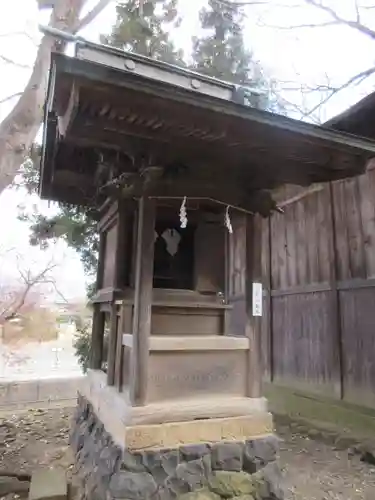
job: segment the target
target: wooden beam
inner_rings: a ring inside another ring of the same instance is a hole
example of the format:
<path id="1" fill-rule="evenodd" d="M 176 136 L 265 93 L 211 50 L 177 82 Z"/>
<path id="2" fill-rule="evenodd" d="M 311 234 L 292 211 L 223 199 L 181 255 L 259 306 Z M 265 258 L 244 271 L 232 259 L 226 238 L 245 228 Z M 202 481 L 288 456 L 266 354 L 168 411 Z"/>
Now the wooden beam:
<path id="1" fill-rule="evenodd" d="M 103 348 L 104 324 L 104 314 L 101 313 L 99 305 L 94 304 L 93 309 L 92 338 L 91 336 L 90 365 L 91 369 L 100 369 L 102 364 Z M 105 242 L 104 234 L 99 236 L 99 254 L 96 278 L 96 293 L 102 287 L 104 262 Z"/>
<path id="2" fill-rule="evenodd" d="M 306 189 L 302 189 L 301 192 L 285 200 L 283 200 L 279 202 L 277 202 L 277 206 L 280 208 L 284 208 L 284 207 L 297 202 L 314 193 L 322 191 L 325 187 L 325 185 L 323 184 L 315 184 Z"/>
<path id="3" fill-rule="evenodd" d="M 97 292 L 102 289 L 103 283 L 103 275 L 104 271 L 105 255 L 106 241 L 105 236 L 104 234 L 100 234 L 99 239 L 99 250 L 98 263 L 96 281 L 96 292 Z"/>
<path id="4" fill-rule="evenodd" d="M 268 366 L 263 366 L 263 379 L 272 382 L 274 373 L 273 364 L 274 357 L 273 340 L 273 323 L 272 319 L 273 311 L 272 297 L 271 293 L 272 289 L 272 238 L 271 234 L 272 230 L 272 221 L 271 217 L 269 217 L 263 221 L 262 233 L 263 243 L 261 251 L 263 259 L 262 266 L 262 270 L 265 292 L 264 306 L 265 312 L 264 326 L 265 332 L 262 328 L 261 348 L 262 346 L 262 357 L 264 352 L 264 341 L 267 348 L 266 358 L 268 362 Z M 267 335 L 267 340 L 263 338 Z M 264 357 L 261 358 L 264 362 Z"/>
<path id="5" fill-rule="evenodd" d="M 133 406 L 142 406 L 146 403 L 149 354 L 149 338 L 151 330 L 151 313 L 153 281 L 154 249 L 155 205 L 154 200 L 142 197 L 139 201 L 138 216 L 135 273 L 135 294 L 133 324 L 133 334 L 134 338 L 131 356 L 131 383 L 130 392 L 131 402 Z"/>
<path id="6" fill-rule="evenodd" d="M 123 385 L 128 383 L 129 365 L 128 366 L 129 356 L 125 356 L 125 348 L 123 345 L 123 334 L 129 334 L 132 330 L 132 320 L 133 306 L 128 304 L 122 304 L 121 309 L 120 330 L 117 337 L 117 352 L 116 357 L 119 362 L 118 365 L 116 363 L 115 382 L 116 386 L 120 392 L 123 388 Z"/>
<path id="7" fill-rule="evenodd" d="M 114 382 L 119 392 L 122 390 L 123 380 L 123 371 L 124 353 L 124 349 L 122 345 L 122 335 L 123 329 L 122 327 L 123 323 L 122 310 L 119 323 L 119 329 L 117 333 L 116 357 L 115 368 Z"/>
<path id="8" fill-rule="evenodd" d="M 162 352 L 175 351 L 191 352 L 196 351 L 221 351 L 243 350 L 247 351 L 249 348 L 249 340 L 243 337 L 214 335 L 192 336 L 151 335 L 149 345 L 149 350 Z M 132 348 L 134 339 L 133 335 L 125 334 L 122 337 L 122 344 L 127 347 Z"/>
<path id="9" fill-rule="evenodd" d="M 247 216 L 246 219 L 246 322 L 245 329 L 246 335 L 249 340 L 250 348 L 248 352 L 247 393 L 247 397 L 257 398 L 261 396 L 262 376 L 261 334 L 261 322 L 262 318 L 253 315 L 253 283 L 262 283 L 261 246 L 262 239 L 261 234 L 262 226 L 262 222 L 259 216 Z"/>
<path id="10" fill-rule="evenodd" d="M 58 117 L 58 126 L 59 132 L 64 138 L 68 134 L 70 129 L 77 114 L 79 105 L 79 89 L 73 79 L 73 81 L 69 98 L 65 111 L 63 115 Z"/>

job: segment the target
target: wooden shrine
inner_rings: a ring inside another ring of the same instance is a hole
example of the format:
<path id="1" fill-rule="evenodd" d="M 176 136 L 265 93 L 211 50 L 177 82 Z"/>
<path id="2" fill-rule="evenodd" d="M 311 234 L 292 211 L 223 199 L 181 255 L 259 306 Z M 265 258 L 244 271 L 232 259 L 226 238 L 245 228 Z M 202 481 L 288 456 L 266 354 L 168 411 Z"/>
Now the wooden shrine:
<path id="1" fill-rule="evenodd" d="M 375 152 L 374 142 L 250 108 L 245 89 L 133 54 L 86 42 L 79 41 L 74 58 L 58 54 L 53 55 L 46 106 L 40 191 L 43 198 L 89 207 L 97 211 L 100 240 L 97 290 L 92 302 L 94 306 L 91 364 L 84 395 L 116 443 L 128 449 L 167 448 L 188 444 L 236 439 L 240 441 L 272 433 L 272 420 L 261 392 L 260 334 L 261 308 L 261 263 L 260 218 L 277 209 L 270 191 L 285 183 L 304 185 L 361 174 Z"/>

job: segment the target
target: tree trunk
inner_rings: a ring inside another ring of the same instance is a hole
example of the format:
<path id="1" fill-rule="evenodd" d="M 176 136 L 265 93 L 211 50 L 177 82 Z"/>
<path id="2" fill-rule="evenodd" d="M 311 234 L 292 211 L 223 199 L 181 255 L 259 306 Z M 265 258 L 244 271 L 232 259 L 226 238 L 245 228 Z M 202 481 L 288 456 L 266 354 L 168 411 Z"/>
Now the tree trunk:
<path id="1" fill-rule="evenodd" d="M 0 193 L 10 185 L 19 171 L 21 165 L 27 156 L 42 122 L 44 105 L 52 50 L 57 49 L 55 39 L 46 35 L 41 39 L 32 73 L 24 91 L 16 105 L 6 118 L 0 124 Z M 79 16 L 85 0 L 56 0 L 49 24 L 55 28 L 72 33 L 76 31 L 79 24 Z M 63 50 L 63 47 L 59 46 L 59 51 Z"/>

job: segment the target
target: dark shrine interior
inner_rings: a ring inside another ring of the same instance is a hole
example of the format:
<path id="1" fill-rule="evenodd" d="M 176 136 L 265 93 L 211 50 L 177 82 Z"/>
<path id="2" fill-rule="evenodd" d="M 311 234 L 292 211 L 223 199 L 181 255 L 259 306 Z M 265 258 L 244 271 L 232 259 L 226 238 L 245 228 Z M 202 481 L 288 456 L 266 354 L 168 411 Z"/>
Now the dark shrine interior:
<path id="1" fill-rule="evenodd" d="M 192 290 L 194 287 L 194 246 L 195 226 L 189 225 L 185 228 L 181 228 L 179 224 L 175 221 L 160 220 L 156 222 L 155 229 L 154 273 L 153 284 L 154 288 L 179 289 L 187 289 Z"/>

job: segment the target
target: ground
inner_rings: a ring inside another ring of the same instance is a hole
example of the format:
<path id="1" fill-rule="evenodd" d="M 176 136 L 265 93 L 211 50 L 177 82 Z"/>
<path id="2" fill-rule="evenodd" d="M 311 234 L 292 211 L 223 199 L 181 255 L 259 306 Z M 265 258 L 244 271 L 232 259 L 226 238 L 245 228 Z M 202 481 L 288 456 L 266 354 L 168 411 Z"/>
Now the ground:
<path id="1" fill-rule="evenodd" d="M 278 434 L 283 439 L 280 452 L 280 460 L 285 479 L 286 500 L 375 500 L 375 467 L 361 462 L 358 456 L 351 456 L 347 449 L 338 450 L 334 445 L 326 444 L 291 431 L 290 427 L 278 427 Z"/>
<path id="2" fill-rule="evenodd" d="M 285 425 L 278 428 L 279 434 L 283 441 L 281 446 L 280 459 L 285 478 L 286 500 L 375 500 L 375 467 L 362 463 L 357 456 L 351 457 L 347 450 L 337 450 L 333 445 L 325 444 L 302 435 Z M 49 467 L 62 467 L 72 473 L 72 458 L 68 445 L 69 424 L 72 412 L 70 409 L 54 409 L 52 410 L 32 410 L 14 415 L 0 415 L 0 472 L 30 472 L 38 468 Z"/>

